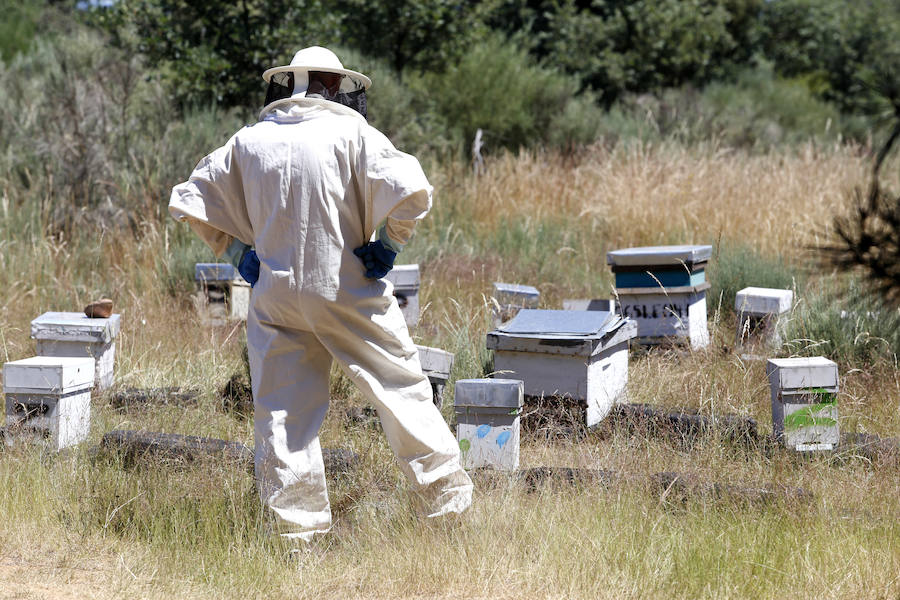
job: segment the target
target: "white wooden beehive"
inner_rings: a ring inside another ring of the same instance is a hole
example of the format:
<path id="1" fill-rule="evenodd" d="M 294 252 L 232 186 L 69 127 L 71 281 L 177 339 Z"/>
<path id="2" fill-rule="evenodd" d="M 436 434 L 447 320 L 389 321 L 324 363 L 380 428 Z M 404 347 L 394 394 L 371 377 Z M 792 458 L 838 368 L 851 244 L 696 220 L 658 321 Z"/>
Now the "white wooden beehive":
<path id="1" fill-rule="evenodd" d="M 82 442 L 87 438 L 90 426 L 90 396 L 96 367 L 91 357 L 59 357 L 39 356 L 6 363 L 3 368 L 6 417 L 6 424 L 11 431 L 37 433 L 48 438 L 53 448 L 57 450 Z"/>
<path id="2" fill-rule="evenodd" d="M 624 320 L 612 313 L 600 311 L 565 311 L 524 309 L 510 322 L 487 334 L 487 348 L 494 350 L 494 370 L 498 375 L 520 379 L 524 382 L 524 394 L 535 397 L 550 396 L 566 397 L 586 404 L 585 420 L 587 427 L 593 427 L 607 415 L 614 404 L 626 401 L 626 386 L 628 378 L 628 344 L 637 334 L 637 326 L 632 320 Z"/>
<path id="3" fill-rule="evenodd" d="M 793 292 L 789 290 L 753 287 L 748 287 L 737 292 L 735 300 L 736 322 L 736 343 L 740 345 L 746 342 L 761 342 L 773 345 L 780 345 L 782 338 L 782 330 L 786 321 L 784 315 L 791 310 L 793 298 Z"/>
<path id="4" fill-rule="evenodd" d="M 404 265 L 395 265 L 385 278 L 393 284 L 393 293 L 403 314 L 408 327 L 413 329 L 418 323 L 420 315 L 419 300 L 418 296 L 420 287 L 420 273 L 418 264 L 408 264 Z"/>
<path id="5" fill-rule="evenodd" d="M 243 278 L 233 265 L 224 263 L 196 263 L 195 268 L 195 279 L 204 296 L 206 316 L 213 325 L 221 325 L 230 320 L 247 321 L 249 310 L 251 287 Z"/>
<path id="6" fill-rule="evenodd" d="M 494 329 L 512 318 L 522 309 L 538 309 L 540 294 L 539 290 L 532 286 L 511 283 L 495 282 L 493 286 L 492 316 Z"/>
<path id="7" fill-rule="evenodd" d="M 616 312 L 617 309 L 615 299 L 565 299 L 563 302 L 563 310 L 586 310 L 597 311 Z"/>
<path id="8" fill-rule="evenodd" d="M 449 379 L 453 364 L 454 354 L 437 348 L 416 345 L 422 370 L 429 380 L 433 390 L 433 396 L 435 404 L 440 408 L 442 405 L 444 387 Z"/>
<path id="9" fill-rule="evenodd" d="M 767 364 L 767 374 L 769 378 L 772 406 L 773 433 L 786 447 L 800 451 L 831 450 L 838 444 L 840 437 L 836 396 L 839 390 L 839 378 L 837 364 L 823 357 L 768 359 Z"/>
<path id="10" fill-rule="evenodd" d="M 709 343 L 707 319 L 706 291 L 711 286 L 705 279 L 705 267 L 712 254 L 712 245 L 677 245 L 671 246 L 636 247 L 607 252 L 607 260 L 619 279 L 625 276 L 647 275 L 649 284 L 645 286 L 622 287 L 617 285 L 616 294 L 622 316 L 633 319 L 637 323 L 639 343 L 648 345 L 672 342 L 688 342 L 693 349 L 706 347 Z M 666 279 L 660 278 L 664 272 L 675 277 L 671 281 L 680 281 L 688 285 L 665 286 Z M 649 277 L 649 273 L 656 273 L 656 277 Z"/>
<path id="11" fill-rule="evenodd" d="M 89 357 L 95 360 L 95 387 L 99 390 L 107 389 L 113 385 L 115 378 L 115 341 L 120 329 L 121 316 L 113 313 L 109 318 L 90 318 L 79 312 L 46 312 L 31 322 L 31 337 L 36 340 L 36 348 L 38 356 L 58 357 Z"/>
<path id="12" fill-rule="evenodd" d="M 454 408 L 457 420 L 457 438 L 460 448 L 463 468 L 474 468 L 489 467 L 502 470 L 514 470 L 518 468 L 520 439 L 520 417 L 523 405 L 523 381 L 505 379 L 468 379 L 456 381 Z"/>

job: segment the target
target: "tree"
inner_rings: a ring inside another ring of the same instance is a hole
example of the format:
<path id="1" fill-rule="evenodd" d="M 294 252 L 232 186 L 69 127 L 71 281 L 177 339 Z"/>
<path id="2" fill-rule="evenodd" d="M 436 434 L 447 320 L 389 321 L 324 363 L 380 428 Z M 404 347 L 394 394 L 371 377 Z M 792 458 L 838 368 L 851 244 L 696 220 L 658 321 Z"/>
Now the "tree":
<path id="1" fill-rule="evenodd" d="M 294 51 L 306 46 L 330 44 L 339 37 L 338 19 L 318 0 L 243 0 L 237 1 L 211 0 L 200 2 L 189 0 L 121 0 L 112 7 L 94 9 L 97 19 L 113 33 L 117 43 L 145 55 L 149 65 L 156 68 L 182 106 L 215 103 L 226 106 L 257 106 L 261 104 L 265 89 L 260 76 L 264 70 L 274 65 L 288 63 Z"/>

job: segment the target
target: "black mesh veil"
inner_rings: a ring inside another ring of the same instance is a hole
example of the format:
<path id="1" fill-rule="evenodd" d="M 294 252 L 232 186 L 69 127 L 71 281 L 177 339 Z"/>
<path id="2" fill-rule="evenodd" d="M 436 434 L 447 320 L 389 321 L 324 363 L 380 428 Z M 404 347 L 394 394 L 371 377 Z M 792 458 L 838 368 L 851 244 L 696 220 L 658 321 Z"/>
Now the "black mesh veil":
<path id="1" fill-rule="evenodd" d="M 341 86 L 341 90 L 334 96 L 326 99 L 345 105 L 355 110 L 367 119 L 367 99 L 365 87 L 349 76 L 345 76 Z M 264 106 L 268 106 L 271 102 L 291 97 L 295 86 L 294 72 L 284 71 L 273 74 L 268 85 Z"/>

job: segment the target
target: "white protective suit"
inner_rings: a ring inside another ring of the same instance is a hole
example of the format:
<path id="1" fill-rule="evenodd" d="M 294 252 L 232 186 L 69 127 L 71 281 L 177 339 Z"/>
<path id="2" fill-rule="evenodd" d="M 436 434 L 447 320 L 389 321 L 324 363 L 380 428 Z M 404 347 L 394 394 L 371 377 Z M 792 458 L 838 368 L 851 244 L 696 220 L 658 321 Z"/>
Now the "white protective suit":
<path id="1" fill-rule="evenodd" d="M 219 256 L 235 238 L 256 248 L 261 273 L 252 293 L 247 332 L 255 415 L 255 470 L 262 500 L 276 513 L 282 535 L 306 540 L 330 527 L 331 515 L 318 433 L 329 403 L 329 371 L 333 359 L 375 407 L 391 447 L 431 517 L 461 512 L 471 504 L 472 483 L 460 464 L 458 444 L 436 407 L 390 283 L 364 278 L 364 265 L 352 251 L 369 241 L 378 225 L 387 219 L 394 234 L 402 237 L 430 209 L 432 189 L 416 159 L 395 149 L 389 140 L 350 108 L 318 98 L 296 98 L 265 109 L 260 122 L 244 128 L 198 164 L 188 181 L 173 188 L 169 209 L 174 218 L 188 222 Z"/>

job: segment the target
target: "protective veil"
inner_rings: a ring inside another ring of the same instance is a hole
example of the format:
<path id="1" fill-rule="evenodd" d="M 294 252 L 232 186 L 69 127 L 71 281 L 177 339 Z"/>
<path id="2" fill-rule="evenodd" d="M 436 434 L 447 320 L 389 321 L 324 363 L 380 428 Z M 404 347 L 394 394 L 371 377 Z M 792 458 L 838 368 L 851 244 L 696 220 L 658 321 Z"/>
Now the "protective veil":
<path id="1" fill-rule="evenodd" d="M 460 466 L 457 442 L 432 401 L 431 391 L 389 282 L 364 278 L 365 267 L 352 251 L 371 240 L 377 227 L 385 222 L 399 239 L 430 209 L 432 189 L 416 159 L 395 149 L 386 137 L 366 123 L 362 115 L 340 104 L 316 98 L 293 98 L 288 102 L 274 102 L 263 111 L 261 122 L 244 128 L 198 164 L 188 181 L 173 188 L 169 206 L 172 217 L 188 222 L 219 256 L 237 239 L 255 247 L 260 263 L 259 278 L 252 294 L 247 334 L 255 409 L 255 469 L 262 500 L 278 515 L 283 535 L 305 539 L 330 527 L 331 517 L 318 434 L 329 402 L 329 370 L 333 359 L 375 407 L 391 447 L 431 517 L 462 511 L 471 503 L 472 483 Z"/>

